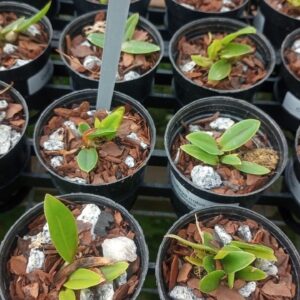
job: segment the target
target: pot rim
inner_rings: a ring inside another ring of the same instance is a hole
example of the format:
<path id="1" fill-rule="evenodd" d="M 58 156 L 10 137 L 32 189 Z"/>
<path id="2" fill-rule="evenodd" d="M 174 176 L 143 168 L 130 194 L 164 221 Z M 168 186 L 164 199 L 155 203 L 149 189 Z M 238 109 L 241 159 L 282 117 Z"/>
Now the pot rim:
<path id="1" fill-rule="evenodd" d="M 0 71 L 2 75 L 3 74 L 8 73 L 12 71 L 21 70 L 22 67 L 30 66 L 31 65 L 38 59 L 48 50 L 51 45 L 51 44 L 53 37 L 53 30 L 52 25 L 48 17 L 46 15 L 37 23 L 41 23 L 43 24 L 48 35 L 48 41 L 47 46 L 40 54 L 40 55 L 36 57 L 29 62 L 22 66 L 21 66 L 14 68 Z M 10 8 L 7 8 L 7 6 L 22 9 L 29 13 L 34 14 L 41 11 L 33 6 L 32 6 L 25 3 L 14 2 L 10 1 L 5 1 L 1 2 L 0 0 L 0 12 L 6 11 L 10 12 Z"/>
<path id="2" fill-rule="evenodd" d="M 92 82 L 97 82 L 100 80 L 93 79 L 73 69 L 65 57 L 62 53 L 65 53 L 64 47 L 63 47 L 66 36 L 69 32 L 74 26 L 74 24 L 77 24 L 83 21 L 94 17 L 97 13 L 102 12 L 107 12 L 107 9 L 101 9 L 97 11 L 88 12 L 77 17 L 66 26 L 62 32 L 60 37 L 58 46 L 59 50 L 59 54 L 62 60 L 69 70 L 75 73 L 79 77 Z M 137 78 L 129 80 L 116 81 L 116 84 L 121 84 L 127 82 L 134 82 L 145 77 L 158 67 L 163 57 L 165 49 L 164 48 L 164 42 L 161 35 L 154 25 L 145 18 L 139 14 L 139 21 L 138 25 L 140 24 L 143 29 L 143 25 L 150 27 L 154 33 L 153 37 L 158 40 L 158 44 L 160 48 L 160 54 L 158 59 L 155 64 L 151 69 L 146 72 L 142 74 Z M 151 35 L 151 34 L 148 30 L 144 29 L 146 31 Z M 128 14 L 131 15 L 132 13 Z"/>
<path id="3" fill-rule="evenodd" d="M 39 143 L 40 136 L 39 131 L 41 130 L 41 126 L 44 122 L 46 116 L 51 109 L 52 112 L 55 107 L 63 106 L 64 102 L 70 100 L 74 96 L 79 94 L 83 94 L 82 100 L 78 100 L 78 103 L 83 100 L 86 94 L 91 93 L 95 93 L 95 98 L 97 94 L 97 89 L 85 89 L 78 91 L 74 91 L 59 98 L 51 103 L 41 114 L 35 126 L 33 140 L 33 144 L 36 155 L 39 161 L 46 170 L 53 176 L 61 180 L 66 181 L 75 185 L 82 186 L 91 187 L 100 186 L 107 186 L 118 183 L 130 178 L 140 171 L 140 170 L 146 166 L 152 155 L 155 147 L 156 139 L 156 128 L 153 120 L 147 110 L 143 107 L 141 103 L 129 96 L 120 92 L 114 91 L 114 97 L 117 96 L 126 102 L 132 105 L 133 103 L 133 108 L 138 107 L 142 112 L 135 110 L 140 115 L 146 120 L 150 130 L 151 134 L 151 141 L 150 146 L 149 153 L 147 157 L 139 167 L 135 171 L 132 175 L 128 175 L 111 183 L 104 183 L 99 185 L 89 184 L 84 184 L 76 182 L 72 182 L 61 176 L 52 170 L 45 162 L 41 154 Z M 53 117 L 53 111 L 52 114 Z"/>
<path id="4" fill-rule="evenodd" d="M 188 82 L 194 86 L 218 94 L 226 93 L 227 95 L 239 93 L 248 91 L 260 85 L 269 78 L 273 71 L 276 63 L 276 56 L 273 47 L 267 38 L 261 33 L 257 31 L 254 35 L 260 39 L 264 46 L 270 53 L 270 66 L 266 70 L 267 72 L 264 78 L 247 88 L 241 89 L 236 89 L 224 90 L 206 87 L 207 86 L 201 86 L 197 84 L 186 76 L 183 73 L 177 64 L 174 57 L 173 52 L 173 45 L 177 45 L 179 38 L 185 36 L 185 32 L 192 27 L 196 31 L 198 25 L 207 24 L 207 23 L 212 24 L 214 23 L 219 24 L 230 24 L 240 29 L 249 25 L 247 24 L 233 19 L 214 17 L 210 17 L 193 21 L 188 23 L 176 31 L 170 41 L 168 53 L 172 66 L 181 77 Z M 255 40 L 250 37 L 253 35 L 249 35 L 249 38 L 256 44 Z"/>
<path id="5" fill-rule="evenodd" d="M 164 145 L 168 160 L 169 165 L 170 164 L 171 168 L 175 170 L 177 175 L 186 183 L 194 187 L 194 189 L 202 191 L 211 195 L 216 195 L 222 198 L 228 197 L 228 195 L 220 194 L 215 193 L 210 190 L 204 189 L 198 186 L 181 173 L 176 166 L 171 156 L 170 150 L 170 146 L 172 146 L 168 144 L 168 134 L 170 130 L 171 126 L 176 118 L 186 111 L 191 111 L 193 107 L 199 104 L 205 104 L 209 103 L 214 100 L 231 102 L 232 106 L 243 104 L 244 106 L 253 108 L 265 117 L 267 121 L 276 131 L 280 140 L 282 141 L 283 145 L 283 153 L 280 153 L 282 159 L 282 163 L 280 167 L 278 167 L 275 173 L 271 179 L 264 185 L 260 188 L 253 191 L 251 193 L 230 195 L 230 197 L 235 198 L 241 198 L 251 196 L 262 192 L 272 185 L 280 176 L 285 168 L 288 160 L 288 149 L 287 142 L 284 135 L 279 126 L 270 116 L 260 109 L 252 104 L 244 100 L 238 99 L 233 98 L 225 96 L 212 96 L 210 97 L 202 98 L 194 101 L 190 104 L 183 107 L 174 115 L 168 123 L 165 131 L 164 140 Z"/>

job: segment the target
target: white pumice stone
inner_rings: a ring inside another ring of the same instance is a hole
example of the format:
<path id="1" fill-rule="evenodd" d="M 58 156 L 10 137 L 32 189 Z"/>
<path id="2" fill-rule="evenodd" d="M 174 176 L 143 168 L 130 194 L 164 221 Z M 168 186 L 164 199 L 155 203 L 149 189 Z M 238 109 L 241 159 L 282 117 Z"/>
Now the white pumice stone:
<path id="1" fill-rule="evenodd" d="M 80 292 L 80 300 L 94 300 L 94 293 L 89 289 L 82 289 Z"/>
<path id="2" fill-rule="evenodd" d="M 174 163 L 177 164 L 178 164 L 180 156 L 180 149 L 181 148 L 177 149 L 176 155 L 174 159 Z"/>
<path id="3" fill-rule="evenodd" d="M 100 285 L 97 289 L 97 299 L 100 300 L 113 300 L 114 295 L 114 291 L 113 284 L 111 283 L 107 283 Z"/>
<path id="4" fill-rule="evenodd" d="M 94 115 L 96 111 L 97 110 L 91 110 L 87 112 L 88 116 L 93 117 L 91 116 L 95 116 Z"/>
<path id="5" fill-rule="evenodd" d="M 247 225 L 241 225 L 238 229 L 238 236 L 242 239 L 247 242 L 250 242 L 252 239 L 252 234 L 249 226 Z"/>
<path id="6" fill-rule="evenodd" d="M 44 149 L 48 151 L 54 151 L 63 150 L 64 148 L 64 143 L 62 141 L 50 139 L 49 140 L 44 142 L 43 145 Z"/>
<path id="7" fill-rule="evenodd" d="M 72 177 L 65 176 L 67 177 L 63 177 L 67 180 L 75 183 L 81 184 L 85 184 L 88 182 L 84 179 L 79 177 L 70 178 Z"/>
<path id="8" fill-rule="evenodd" d="M 7 68 L 3 66 L 0 66 L 0 71 L 4 71 L 8 69 Z"/>
<path id="9" fill-rule="evenodd" d="M 198 165 L 194 166 L 191 172 L 191 174 L 192 182 L 196 184 L 198 186 L 204 189 L 211 189 L 217 187 L 219 187 L 222 183 L 221 177 L 219 175 L 213 168 L 208 166 L 207 166 Z"/>
<path id="10" fill-rule="evenodd" d="M 147 149 L 148 147 L 148 145 L 142 141 L 141 140 L 137 135 L 136 133 L 132 132 L 128 135 L 127 134 L 127 138 L 129 138 L 140 142 L 140 147 L 143 149 Z"/>
<path id="11" fill-rule="evenodd" d="M 223 5 L 228 5 L 232 4 L 232 1 L 230 0 L 223 0 Z"/>
<path id="12" fill-rule="evenodd" d="M 189 132 L 196 132 L 201 131 L 201 130 L 200 126 L 191 124 L 189 126 Z"/>
<path id="13" fill-rule="evenodd" d="M 11 145 L 10 136 L 11 138 L 11 127 L 6 125 L 0 125 L 0 155 L 4 155 L 4 154 L 8 153 L 9 150 Z"/>
<path id="14" fill-rule="evenodd" d="M 133 168 L 135 165 L 135 161 L 133 157 L 129 155 L 125 158 L 124 164 L 125 163 L 129 168 Z"/>
<path id="15" fill-rule="evenodd" d="M 137 258 L 137 253 L 136 255 L 137 248 L 134 241 L 126 237 L 120 236 L 122 237 L 118 237 L 110 239 L 105 239 L 102 245 L 103 255 L 103 256 L 111 259 L 116 262 L 121 261 L 127 261 L 132 262 L 136 260 Z"/>
<path id="16" fill-rule="evenodd" d="M 80 45 L 82 46 L 91 47 L 92 46 L 90 42 L 87 40 L 83 41 Z"/>
<path id="17" fill-rule="evenodd" d="M 223 226 L 219 225 L 215 225 L 214 230 L 217 237 L 223 244 L 224 245 L 226 245 L 230 243 L 231 241 L 232 243 L 232 239 L 231 235 L 229 235 L 226 231 Z"/>
<path id="18" fill-rule="evenodd" d="M 36 249 L 40 247 L 41 247 L 42 244 L 49 244 L 51 243 L 51 239 L 49 229 L 48 223 L 47 223 L 43 226 L 43 230 L 36 235 L 32 236 L 24 236 L 23 239 L 26 240 L 30 240 L 31 242 L 29 246 L 30 249 Z"/>
<path id="19" fill-rule="evenodd" d="M 44 253 L 41 251 L 37 249 L 34 248 L 30 250 L 30 254 L 28 260 L 26 271 L 26 273 L 29 273 L 37 269 L 41 269 L 44 263 L 45 257 Z"/>
<path id="20" fill-rule="evenodd" d="M 168 295 L 174 300 L 204 300 L 204 298 L 200 298 L 195 295 L 194 294 L 191 288 L 189 288 L 185 286 L 175 286 Z"/>
<path id="21" fill-rule="evenodd" d="M 71 130 L 74 135 L 74 136 L 79 137 L 81 136 L 79 131 L 78 131 L 77 127 L 75 123 L 71 121 L 66 121 L 65 120 L 64 125 L 67 127 Z"/>
<path id="22" fill-rule="evenodd" d="M 17 132 L 16 130 L 12 130 L 11 133 L 10 142 L 11 140 L 11 147 L 13 147 L 17 144 L 21 137 L 21 133 Z"/>
<path id="23" fill-rule="evenodd" d="M 50 140 L 63 141 L 64 139 L 64 128 L 60 128 L 58 129 L 52 133 L 49 137 Z"/>
<path id="24" fill-rule="evenodd" d="M 184 72 L 189 72 L 193 70 L 195 68 L 196 64 L 194 61 L 190 61 L 186 63 L 185 64 L 180 66 L 180 69 Z"/>
<path id="25" fill-rule="evenodd" d="M 136 79 L 140 77 L 140 74 L 134 71 L 130 71 L 124 75 L 124 80 L 127 81 Z"/>
<path id="26" fill-rule="evenodd" d="M 0 110 L 3 110 L 7 108 L 8 106 L 8 104 L 6 100 L 0 100 Z"/>
<path id="27" fill-rule="evenodd" d="M 55 156 L 51 158 L 50 163 L 53 169 L 54 167 L 54 169 L 60 167 L 63 163 L 64 159 L 63 156 Z"/>
<path id="28" fill-rule="evenodd" d="M 225 6 L 221 6 L 223 7 L 220 9 L 220 12 L 226 12 L 230 11 L 230 8 Z"/>
<path id="29" fill-rule="evenodd" d="M 278 269 L 276 265 L 272 262 L 269 261 L 265 259 L 259 258 L 258 257 L 255 261 L 255 262 L 254 266 L 259 269 L 265 272 L 267 275 L 272 276 L 276 276 L 278 273 Z"/>
<path id="30" fill-rule="evenodd" d="M 28 27 L 26 31 L 26 34 L 34 37 L 40 35 L 41 33 L 39 29 L 34 25 L 32 25 Z"/>
<path id="31" fill-rule="evenodd" d="M 96 67 L 100 67 L 102 63 L 101 59 L 97 58 L 99 57 L 88 55 L 90 56 L 85 57 L 83 64 L 84 67 L 89 70 L 93 70 Z"/>
<path id="32" fill-rule="evenodd" d="M 32 61 L 30 60 L 17 59 L 14 66 L 13 67 L 13 68 L 18 67 L 24 66 L 25 65 L 29 63 L 30 62 Z"/>
<path id="33" fill-rule="evenodd" d="M 212 129 L 219 130 L 226 130 L 232 126 L 233 126 L 235 122 L 231 119 L 229 118 L 220 117 L 210 123 L 209 125 Z"/>
<path id="34" fill-rule="evenodd" d="M 4 111 L 0 111 L 0 122 L 1 122 L 5 119 L 6 115 L 6 112 Z"/>
<path id="35" fill-rule="evenodd" d="M 253 282 L 248 282 L 246 285 L 239 289 L 239 291 L 238 291 L 240 295 L 246 298 L 250 296 L 256 289 L 256 282 L 252 281 Z"/>
<path id="36" fill-rule="evenodd" d="M 180 5 L 189 9 L 195 10 L 195 7 L 191 5 L 184 3 L 180 3 Z"/>
<path id="37" fill-rule="evenodd" d="M 300 54 L 300 39 L 296 40 L 295 40 L 292 47 L 292 50 L 298 54 Z"/>
<path id="38" fill-rule="evenodd" d="M 17 50 L 17 46 L 14 45 L 10 43 L 6 43 L 3 48 L 3 51 L 4 53 L 10 55 L 8 54 L 12 54 Z"/>
<path id="39" fill-rule="evenodd" d="M 244 63 L 242 67 L 243 71 L 243 72 L 247 72 L 249 67 L 245 64 Z"/>
<path id="40" fill-rule="evenodd" d="M 127 283 L 127 272 L 125 272 L 116 279 L 116 283 L 118 287 Z"/>
<path id="41" fill-rule="evenodd" d="M 95 237 L 94 230 L 99 217 L 101 213 L 101 211 L 99 207 L 97 205 L 93 204 L 87 204 L 84 208 L 81 213 L 76 219 L 85 223 L 88 223 L 92 225 L 91 229 L 91 233 L 94 239 Z"/>

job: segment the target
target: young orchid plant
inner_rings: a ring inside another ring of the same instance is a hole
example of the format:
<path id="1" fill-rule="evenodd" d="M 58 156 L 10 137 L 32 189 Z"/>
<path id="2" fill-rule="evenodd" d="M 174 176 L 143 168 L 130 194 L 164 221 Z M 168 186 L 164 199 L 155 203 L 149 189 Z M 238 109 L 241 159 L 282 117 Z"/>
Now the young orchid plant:
<path id="1" fill-rule="evenodd" d="M 233 288 L 236 279 L 238 279 L 250 282 L 263 280 L 268 276 L 265 272 L 253 266 L 253 262 L 258 258 L 264 259 L 271 262 L 278 261 L 272 249 L 263 245 L 243 242 L 241 241 L 233 241 L 222 247 L 217 247 L 212 234 L 207 232 L 201 231 L 196 215 L 196 226 L 202 242 L 196 243 L 191 242 L 173 234 L 166 235 L 166 237 L 176 239 L 180 245 L 184 245 L 192 249 L 193 251 L 191 255 L 185 257 L 185 260 L 192 265 L 196 267 L 200 267 L 204 269 L 205 274 L 199 281 L 199 290 L 204 293 L 210 293 L 217 289 L 220 285 L 221 281 L 226 280 L 229 288 Z"/>
<path id="2" fill-rule="evenodd" d="M 182 150 L 189 155 L 207 164 L 215 166 L 220 163 L 232 166 L 242 172 L 255 175 L 264 175 L 270 173 L 269 169 L 256 163 L 242 160 L 239 153 L 239 148 L 240 148 L 253 138 L 260 128 L 260 121 L 253 119 L 246 119 L 237 123 L 225 131 L 220 138 L 216 139 L 205 132 L 199 131 L 188 134 L 185 138 L 191 143 L 180 146 Z"/>
<path id="3" fill-rule="evenodd" d="M 207 50 L 207 56 L 197 55 L 192 55 L 191 58 L 197 65 L 204 69 L 208 69 L 208 80 L 211 82 L 220 81 L 226 78 L 230 75 L 232 68 L 232 63 L 237 59 L 244 55 L 246 55 L 254 52 L 254 48 L 248 45 L 241 43 L 237 43 L 233 41 L 240 36 L 250 34 L 255 34 L 257 30 L 253 27 L 249 26 L 227 35 L 221 39 L 216 39 L 212 40 L 211 34 L 209 34 L 211 42 Z"/>
<path id="4" fill-rule="evenodd" d="M 134 40 L 134 33 L 138 24 L 139 20 L 139 15 L 140 14 L 136 13 L 131 15 L 128 19 L 126 23 L 124 38 L 122 45 L 121 51 L 128 54 L 149 54 L 160 51 L 160 47 L 158 45 L 148 42 L 144 41 Z M 87 36 L 87 39 L 93 44 L 101 48 L 104 48 L 105 33 L 92 33 Z"/>
<path id="5" fill-rule="evenodd" d="M 129 265 L 128 262 L 119 262 L 113 263 L 108 259 L 104 257 L 85 257 L 77 258 L 78 246 L 79 241 L 77 224 L 73 214 L 61 201 L 51 195 L 47 194 L 44 201 L 44 212 L 49 228 L 51 240 L 58 253 L 65 262 L 63 266 L 56 274 L 54 278 L 54 283 L 59 282 L 67 276 L 67 280 L 63 283 L 59 293 L 59 300 L 76 300 L 75 291 L 90 288 L 106 282 L 111 282 L 116 279 L 126 271 Z"/>
<path id="6" fill-rule="evenodd" d="M 4 27 L 0 29 L 0 39 L 9 42 L 15 42 L 17 39 L 19 34 L 26 31 L 30 26 L 35 24 L 39 22 L 47 13 L 51 5 L 51 1 L 50 1 L 37 13 L 31 17 L 29 18 L 21 17 Z"/>
<path id="7" fill-rule="evenodd" d="M 88 173 L 93 170 L 96 166 L 98 162 L 99 158 L 97 148 L 98 143 L 104 140 L 109 140 L 113 139 L 116 135 L 118 129 L 122 122 L 125 111 L 125 107 L 122 106 L 117 108 L 102 120 L 99 120 L 96 116 L 94 122 L 94 127 L 92 128 L 86 123 L 80 123 L 78 128 L 82 138 L 84 146 L 79 152 L 76 158 L 79 168 L 83 171 Z"/>

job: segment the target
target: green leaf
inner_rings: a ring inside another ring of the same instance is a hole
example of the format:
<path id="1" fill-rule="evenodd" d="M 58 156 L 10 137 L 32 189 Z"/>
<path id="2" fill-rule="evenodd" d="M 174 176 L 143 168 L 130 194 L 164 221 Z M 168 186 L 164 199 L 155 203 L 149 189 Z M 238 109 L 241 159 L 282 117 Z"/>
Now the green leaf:
<path id="1" fill-rule="evenodd" d="M 260 125 L 260 121 L 259 121 L 255 119 L 245 119 L 235 124 L 225 131 L 223 135 L 221 137 L 219 143 L 221 147 L 221 150 L 226 151 L 231 151 L 237 149 L 248 142 L 255 135 L 259 129 Z"/>
<path id="2" fill-rule="evenodd" d="M 207 256 L 205 256 L 203 260 L 203 266 L 206 272 L 209 273 L 215 271 L 216 267 L 215 266 L 215 261 L 213 257 L 214 256 L 209 255 Z"/>
<path id="3" fill-rule="evenodd" d="M 201 67 L 206 68 L 210 67 L 212 65 L 212 61 L 207 57 L 206 57 L 199 55 L 191 55 L 192 62 L 193 60 L 195 63 Z"/>
<path id="4" fill-rule="evenodd" d="M 275 255 L 274 254 L 274 250 L 271 248 L 263 245 L 250 243 L 247 243 L 239 241 L 233 241 L 229 244 L 232 246 L 234 246 L 238 247 L 243 250 L 253 254 L 257 257 L 255 258 L 262 258 L 271 261 L 277 261 L 277 259 Z"/>
<path id="5" fill-rule="evenodd" d="M 218 252 L 213 248 L 212 247 L 201 244 L 191 242 L 184 239 L 176 235 L 172 234 L 169 234 L 164 237 L 166 237 L 176 239 L 179 243 L 190 247 L 196 250 L 202 250 L 215 254 Z"/>
<path id="6" fill-rule="evenodd" d="M 103 5 L 107 5 L 108 4 L 108 0 L 99 0 L 99 3 Z"/>
<path id="7" fill-rule="evenodd" d="M 247 26 L 237 31 L 227 35 L 221 40 L 222 45 L 225 46 L 229 44 L 231 42 L 238 37 L 242 35 L 253 34 L 257 33 L 255 28 L 251 26 Z"/>
<path id="8" fill-rule="evenodd" d="M 228 154 L 230 155 L 225 155 L 221 157 L 221 163 L 229 165 L 233 165 L 233 166 L 237 165 L 241 165 L 241 161 L 238 155 L 239 154 Z"/>
<path id="9" fill-rule="evenodd" d="M 189 155 L 201 161 L 210 165 L 217 165 L 218 161 L 218 157 L 214 155 L 209 154 L 202 150 L 198 147 L 194 145 L 188 144 L 184 145 L 183 144 L 180 148 Z"/>
<path id="10" fill-rule="evenodd" d="M 94 169 L 97 164 L 98 160 L 98 154 L 96 149 L 95 148 L 91 148 L 89 149 L 81 149 L 76 158 L 77 163 L 80 169 L 85 172 L 88 173 Z"/>
<path id="11" fill-rule="evenodd" d="M 204 293 L 209 293 L 217 289 L 222 279 L 225 275 L 225 272 L 222 270 L 217 270 L 208 274 L 201 279 L 199 286 L 200 291 Z"/>
<path id="12" fill-rule="evenodd" d="M 101 129 L 111 129 L 115 131 L 117 131 L 122 122 L 125 111 L 125 107 L 123 106 L 117 108 L 113 111 L 101 121 L 101 123 L 99 127 Z"/>
<path id="13" fill-rule="evenodd" d="M 127 19 L 125 28 L 124 41 L 127 41 L 132 40 L 136 27 L 139 21 L 139 15 L 138 13 L 134 13 Z"/>
<path id="14" fill-rule="evenodd" d="M 300 0 L 288 0 L 288 3 L 293 6 L 295 7 L 299 7 L 300 5 Z"/>
<path id="15" fill-rule="evenodd" d="M 20 24 L 25 20 L 25 17 L 21 17 L 19 18 L 6 26 L 1 30 L 1 35 L 5 35 L 10 32 L 13 31 L 15 31 L 19 25 Z"/>
<path id="16" fill-rule="evenodd" d="M 234 285 L 235 275 L 235 273 L 230 273 L 226 276 L 228 276 L 227 280 L 228 278 L 228 285 L 230 289 L 232 289 Z"/>
<path id="17" fill-rule="evenodd" d="M 244 173 L 256 175 L 265 175 L 271 172 L 268 168 L 265 167 L 255 163 L 246 161 L 241 161 L 241 165 L 234 166 L 236 167 L 235 168 Z"/>
<path id="18" fill-rule="evenodd" d="M 227 77 L 228 77 L 231 72 L 231 63 L 228 61 L 224 59 L 221 59 L 214 63 L 211 67 L 208 74 L 208 80 L 211 81 L 218 81 L 222 80 Z"/>
<path id="19" fill-rule="evenodd" d="M 30 18 L 28 19 L 26 19 L 18 25 L 16 30 L 14 31 L 17 32 L 23 32 L 29 28 L 30 26 L 35 24 L 39 22 L 47 13 L 51 5 L 51 1 L 49 1 L 40 11 Z"/>
<path id="20" fill-rule="evenodd" d="M 95 116 L 94 123 L 94 127 L 98 129 L 99 128 L 101 128 L 101 121 L 96 117 Z"/>
<path id="21" fill-rule="evenodd" d="M 125 273 L 129 266 L 130 265 L 126 262 L 117 262 L 113 264 L 106 266 L 100 268 L 101 272 L 103 275 L 105 279 L 105 281 L 110 282 L 111 282 L 120 276 Z"/>
<path id="22" fill-rule="evenodd" d="M 87 123 L 82 123 L 84 122 L 81 123 L 78 125 L 78 129 L 81 135 L 82 135 L 91 128 L 90 127 Z"/>
<path id="23" fill-rule="evenodd" d="M 241 279 L 247 281 L 257 281 L 265 279 L 267 276 L 267 274 L 261 270 L 256 268 L 252 266 L 247 266 L 247 267 L 243 269 L 236 273 L 236 277 L 237 279 Z"/>
<path id="24" fill-rule="evenodd" d="M 87 36 L 87 40 L 93 44 L 94 45 L 101 48 L 104 48 L 105 36 L 103 33 L 92 33 Z"/>
<path id="25" fill-rule="evenodd" d="M 129 40 L 131 41 L 127 41 L 122 44 L 122 51 L 126 53 L 133 54 L 149 54 L 155 52 L 160 51 L 160 47 L 159 46 L 152 43 L 147 42 L 143 41 L 133 40 Z"/>
<path id="26" fill-rule="evenodd" d="M 218 251 L 219 252 L 215 255 L 214 259 L 217 260 L 223 259 L 225 257 L 230 253 L 234 251 L 241 251 L 241 249 L 237 247 L 230 244 L 231 245 L 226 245 Z"/>
<path id="27" fill-rule="evenodd" d="M 232 58 L 237 57 L 248 54 L 254 51 L 254 49 L 250 46 L 245 44 L 235 43 L 230 43 L 225 47 L 224 47 L 220 54 L 221 58 L 227 59 L 231 59 Z"/>
<path id="28" fill-rule="evenodd" d="M 224 270 L 227 274 L 232 273 L 234 273 L 243 269 L 252 263 L 255 259 L 255 255 L 252 254 L 247 252 L 241 251 L 235 251 L 228 253 L 221 261 Z"/>
<path id="29" fill-rule="evenodd" d="M 105 279 L 99 274 L 95 272 L 83 268 L 79 268 L 70 275 L 68 279 L 64 284 L 63 286 L 70 289 L 75 290 L 79 290 L 89 288 L 100 284 L 100 283 L 105 281 Z"/>
<path id="30" fill-rule="evenodd" d="M 191 264 L 199 267 L 202 266 L 203 266 L 203 260 L 197 257 L 187 256 L 185 256 L 185 260 L 189 262 Z"/>
<path id="31" fill-rule="evenodd" d="M 214 239 L 214 238 L 211 233 L 207 232 L 204 231 L 202 236 L 203 238 L 203 244 L 207 246 L 212 246 L 211 243 Z"/>
<path id="32" fill-rule="evenodd" d="M 193 132 L 187 135 L 186 137 L 189 142 L 193 145 L 198 147 L 202 150 L 209 154 L 215 155 L 219 155 L 223 154 L 218 148 L 218 146 L 216 140 L 211 136 L 204 132 L 199 131 L 197 132 Z"/>
<path id="33" fill-rule="evenodd" d="M 66 262 L 71 263 L 76 255 L 78 243 L 78 237 L 77 226 L 76 221 L 71 211 L 60 201 L 56 198 L 48 194 L 46 194 L 44 202 L 44 211 L 46 219 L 48 223 L 51 240 L 56 249 L 59 254 Z"/>
<path id="34" fill-rule="evenodd" d="M 66 290 L 61 290 L 59 293 L 59 300 L 76 300 L 75 292 L 73 290 L 69 289 L 64 289 Z"/>
<path id="35" fill-rule="evenodd" d="M 222 41 L 217 39 L 215 40 L 213 40 L 213 41 L 209 46 L 207 50 L 208 56 L 208 58 L 212 61 L 216 59 L 220 50 L 222 49 Z"/>
<path id="36" fill-rule="evenodd" d="M 108 128 L 97 128 L 87 133 L 87 138 L 91 140 L 98 138 L 105 138 L 109 140 L 114 138 L 116 134 L 116 130 Z"/>

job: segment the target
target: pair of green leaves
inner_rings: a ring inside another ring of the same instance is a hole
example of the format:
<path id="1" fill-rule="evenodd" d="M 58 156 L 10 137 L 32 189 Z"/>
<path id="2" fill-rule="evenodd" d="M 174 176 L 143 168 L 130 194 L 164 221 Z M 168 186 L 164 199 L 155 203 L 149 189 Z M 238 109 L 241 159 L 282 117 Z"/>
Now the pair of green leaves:
<path id="1" fill-rule="evenodd" d="M 201 67 L 205 68 L 209 68 L 208 79 L 210 81 L 219 81 L 229 76 L 231 72 L 232 66 L 232 60 L 234 59 L 253 52 L 253 48 L 248 45 L 240 43 L 234 43 L 233 40 L 242 35 L 251 34 L 257 33 L 254 27 L 249 26 L 244 28 L 233 33 L 227 35 L 222 39 L 216 39 L 212 41 L 207 50 L 207 57 L 200 55 L 192 55 L 191 58 L 195 63 Z"/>
<path id="2" fill-rule="evenodd" d="M 48 194 L 46 194 L 44 202 L 44 213 L 48 223 L 51 240 L 60 256 L 69 264 L 73 262 L 78 248 L 78 231 L 76 221 L 71 211 L 60 201 L 56 198 Z M 110 282 L 114 280 L 124 273 L 129 266 L 127 262 L 118 262 L 111 265 L 100 267 L 99 274 L 88 269 L 80 268 L 76 270 L 72 273 L 64 284 L 65 289 L 60 292 L 59 296 L 59 300 L 74 300 L 76 299 L 74 291 L 89 288 L 95 286 L 103 282 Z"/>
<path id="3" fill-rule="evenodd" d="M 231 165 L 242 172 L 257 175 L 263 175 L 268 174 L 270 170 L 258 164 L 246 161 L 242 161 L 237 154 L 225 154 L 226 152 L 230 152 L 236 150 L 248 142 L 257 132 L 260 126 L 260 121 L 253 119 L 246 119 L 235 124 L 225 131 L 218 142 L 211 136 L 204 132 L 199 131 L 188 134 L 186 137 L 191 144 L 182 145 L 181 149 L 191 156 L 210 165 L 216 165 L 220 162 L 226 164 Z"/>
<path id="4" fill-rule="evenodd" d="M 116 109 L 105 118 L 101 122 L 96 116 L 94 123 L 94 128 L 90 128 L 90 126 L 86 123 L 81 123 L 78 128 L 80 132 L 87 147 L 89 147 L 91 141 L 96 139 L 103 138 L 107 140 L 113 139 L 116 135 L 117 131 L 120 126 L 122 122 L 125 111 L 125 107 L 120 107 Z M 79 168 L 83 171 L 88 173 L 94 169 L 97 164 L 99 158 L 98 153 L 95 147 L 81 149 L 76 158 Z"/>
<path id="5" fill-rule="evenodd" d="M 133 36 L 137 25 L 139 21 L 139 14 L 135 13 L 130 16 L 127 21 L 126 24 L 124 36 L 124 40 L 121 48 L 122 52 L 130 54 L 149 54 L 155 52 L 160 51 L 160 47 L 152 43 L 137 40 L 133 40 Z M 101 48 L 104 48 L 105 35 L 102 33 L 90 33 L 87 38 L 91 43 Z"/>
<path id="6" fill-rule="evenodd" d="M 21 17 L 9 24 L 0 31 L 0 36 L 4 37 L 4 36 L 10 32 L 14 32 L 18 33 L 26 31 L 30 26 L 35 24 L 39 22 L 47 13 L 51 5 L 51 1 L 50 1 L 37 13 L 28 19 L 24 17 Z"/>

